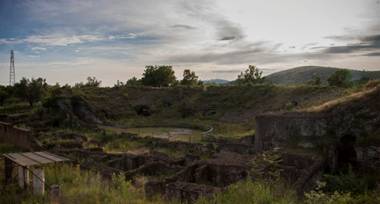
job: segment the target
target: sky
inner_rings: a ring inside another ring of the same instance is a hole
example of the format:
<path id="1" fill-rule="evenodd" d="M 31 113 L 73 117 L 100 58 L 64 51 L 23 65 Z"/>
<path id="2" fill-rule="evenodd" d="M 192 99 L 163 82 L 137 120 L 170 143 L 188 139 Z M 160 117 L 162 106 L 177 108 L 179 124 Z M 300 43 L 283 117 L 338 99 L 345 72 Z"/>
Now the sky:
<path id="1" fill-rule="evenodd" d="M 11 48 L 15 51 L 16 80 L 26 77 L 42 77 L 47 79 L 48 83 L 73 84 L 84 80 L 90 75 L 102 80 L 104 86 L 112 86 L 117 80 L 124 81 L 134 76 L 140 78 L 146 65 L 172 65 L 178 78 L 182 78 L 182 71 L 190 68 L 203 80 L 220 78 L 230 80 L 235 79 L 237 75 L 251 64 L 257 66 L 266 74 L 299 66 L 314 65 L 349 68 L 363 70 L 380 70 L 380 0 L 210 0 L 53 0 L 0 0 L 0 84 L 7 85 L 9 74 L 9 58 Z"/>

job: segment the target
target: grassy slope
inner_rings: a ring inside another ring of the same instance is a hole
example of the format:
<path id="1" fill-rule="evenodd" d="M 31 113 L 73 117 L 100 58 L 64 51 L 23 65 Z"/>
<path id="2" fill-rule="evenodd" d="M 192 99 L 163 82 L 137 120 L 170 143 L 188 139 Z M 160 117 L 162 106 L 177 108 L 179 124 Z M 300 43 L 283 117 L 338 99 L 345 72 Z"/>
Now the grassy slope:
<path id="1" fill-rule="evenodd" d="M 267 79 L 271 81 L 276 84 L 299 84 L 306 83 L 312 79 L 315 74 L 321 78 L 322 82 L 326 83 L 327 78 L 332 75 L 336 71 L 341 68 L 328 67 L 314 66 L 303 66 L 278 72 L 272 74 L 267 76 Z M 352 80 L 359 80 L 363 77 L 368 77 L 371 79 L 380 79 L 380 71 L 368 71 L 350 70 L 352 75 Z"/>
<path id="2" fill-rule="evenodd" d="M 291 110 L 297 108 L 302 108 L 320 104 L 346 94 L 346 90 L 338 88 L 319 86 L 285 86 L 257 85 L 246 87 L 209 87 L 205 90 L 200 88 L 185 88 L 181 87 L 169 88 L 149 88 L 145 87 L 131 88 L 85 88 L 75 91 L 75 93 L 81 95 L 91 106 L 99 117 L 107 119 L 111 124 L 126 127 L 180 127 L 200 129 L 204 131 L 214 128 L 213 135 L 220 137 L 241 137 L 253 134 L 255 116 L 264 112 L 272 111 Z M 146 117 L 137 115 L 134 108 L 140 105 L 147 105 L 151 110 L 152 116 Z M 297 102 L 297 106 L 293 105 Z"/>
<path id="3" fill-rule="evenodd" d="M 157 117 L 163 120 L 177 119 L 184 120 L 195 119 L 207 121 L 208 120 L 235 123 L 250 123 L 255 115 L 269 111 L 273 111 L 286 110 L 290 108 L 296 108 L 289 105 L 293 102 L 298 103 L 297 108 L 307 107 L 328 101 L 346 94 L 345 90 L 339 88 L 308 86 L 280 86 L 259 85 L 248 87 L 210 87 L 206 90 L 191 88 L 152 89 L 150 88 L 125 88 L 119 89 L 107 88 L 83 89 L 80 93 L 96 111 L 100 115 L 112 119 L 138 118 L 133 107 L 140 105 L 147 105 L 151 110 L 152 115 L 146 118 L 153 118 Z"/>

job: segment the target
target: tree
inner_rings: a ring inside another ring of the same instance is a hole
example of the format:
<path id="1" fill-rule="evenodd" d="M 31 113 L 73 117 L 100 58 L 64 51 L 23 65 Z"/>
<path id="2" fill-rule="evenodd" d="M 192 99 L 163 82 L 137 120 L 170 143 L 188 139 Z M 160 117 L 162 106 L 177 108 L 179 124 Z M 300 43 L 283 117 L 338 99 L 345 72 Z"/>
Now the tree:
<path id="1" fill-rule="evenodd" d="M 56 85 L 50 86 L 48 87 L 47 94 L 50 97 L 55 97 L 59 96 L 63 93 L 61 87 L 59 83 L 54 84 Z"/>
<path id="2" fill-rule="evenodd" d="M 173 71 L 172 66 L 160 66 L 154 65 L 156 66 L 146 66 L 141 80 L 143 85 L 150 86 L 161 87 L 165 87 L 173 85 L 176 81 L 176 78 Z"/>
<path id="3" fill-rule="evenodd" d="M 22 78 L 18 84 L 17 82 L 14 86 L 15 94 L 22 99 L 26 100 L 32 108 L 35 102 L 39 101 L 42 97 L 47 88 L 47 84 L 45 79 L 39 78 L 36 79 L 32 78 L 31 80 L 24 78 Z"/>
<path id="4" fill-rule="evenodd" d="M 181 85 L 190 86 L 195 86 L 199 84 L 198 77 L 198 75 L 197 77 L 194 71 L 190 71 L 189 69 L 185 69 L 183 73 L 183 78 L 180 83 Z"/>
<path id="5" fill-rule="evenodd" d="M 5 101 L 9 96 L 10 98 L 10 94 L 6 87 L 2 86 L 0 86 L 0 106 L 3 106 Z"/>
<path id="6" fill-rule="evenodd" d="M 242 72 L 238 75 L 237 83 L 240 85 L 250 85 L 255 84 L 262 83 L 264 82 L 264 78 L 262 76 L 262 71 L 260 71 L 257 67 L 253 65 L 249 65 L 249 68 Z"/>
<path id="7" fill-rule="evenodd" d="M 352 79 L 351 72 L 348 70 L 337 70 L 335 73 L 330 76 L 327 80 L 330 86 L 345 87 L 346 87 L 350 86 L 351 82 L 351 77 Z"/>
<path id="8" fill-rule="evenodd" d="M 321 84 L 321 79 L 318 75 L 314 74 L 312 78 L 313 79 L 309 81 L 308 84 L 318 86 L 322 85 Z"/>
<path id="9" fill-rule="evenodd" d="M 118 80 L 117 79 L 116 85 L 115 83 L 114 88 L 119 88 L 124 86 L 126 85 L 122 82 Z"/>
<path id="10" fill-rule="evenodd" d="M 131 79 L 127 80 L 126 85 L 127 86 L 131 87 L 132 85 L 132 87 L 135 86 L 141 86 L 142 83 L 140 79 L 139 81 L 136 77 L 132 77 Z"/>
<path id="11" fill-rule="evenodd" d="M 85 86 L 92 87 L 99 87 L 101 85 L 101 81 L 96 79 L 96 77 L 87 77 L 87 81 L 85 85 Z"/>

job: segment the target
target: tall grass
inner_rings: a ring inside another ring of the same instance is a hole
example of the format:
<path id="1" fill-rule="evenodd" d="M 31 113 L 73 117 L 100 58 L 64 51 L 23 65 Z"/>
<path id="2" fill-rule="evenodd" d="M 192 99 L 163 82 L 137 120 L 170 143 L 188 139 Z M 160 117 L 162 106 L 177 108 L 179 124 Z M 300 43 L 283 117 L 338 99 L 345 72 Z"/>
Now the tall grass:
<path id="1" fill-rule="evenodd" d="M 106 180 L 102 178 L 99 174 L 91 171 L 83 171 L 78 167 L 74 167 L 70 165 L 55 165 L 45 168 L 46 183 L 45 184 L 47 190 L 52 185 L 59 185 L 60 187 L 61 194 L 59 198 L 60 203 L 67 204 L 135 204 L 164 203 L 159 200 L 147 200 L 142 189 L 138 189 L 132 186 L 130 182 L 126 181 L 124 175 L 114 175 L 112 179 Z M 0 203 L 20 203 L 31 204 L 50 203 L 48 191 L 44 196 L 36 196 L 31 194 L 31 192 L 26 192 L 19 189 L 17 185 L 12 185 L 2 188 L 0 195 Z"/>
<path id="2" fill-rule="evenodd" d="M 82 204 L 97 204 L 106 203 L 113 204 L 136 203 L 160 203 L 146 200 L 142 190 L 134 188 L 130 182 L 126 181 L 124 175 L 114 175 L 111 180 L 105 180 L 97 173 L 90 171 L 81 171 L 78 167 L 74 167 L 67 165 L 57 168 L 54 166 L 46 169 L 46 177 L 49 185 L 52 184 L 57 184 L 61 186 L 61 200 L 63 203 Z"/>
<path id="3" fill-rule="evenodd" d="M 297 203 L 295 192 L 290 189 L 284 188 L 281 186 L 277 186 L 262 182 L 254 182 L 250 180 L 246 180 L 233 185 L 229 186 L 226 191 L 219 193 L 215 194 L 212 198 L 202 198 L 197 201 L 197 204 L 217 204 L 221 203 L 226 204 L 237 204 L 235 203 L 244 204 L 290 204 Z"/>

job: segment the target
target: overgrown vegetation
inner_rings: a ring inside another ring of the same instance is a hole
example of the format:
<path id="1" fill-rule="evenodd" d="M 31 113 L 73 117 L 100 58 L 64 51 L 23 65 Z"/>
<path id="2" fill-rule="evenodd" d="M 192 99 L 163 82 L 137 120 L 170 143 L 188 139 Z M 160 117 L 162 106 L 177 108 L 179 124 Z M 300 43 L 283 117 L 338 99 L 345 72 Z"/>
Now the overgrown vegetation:
<path id="1" fill-rule="evenodd" d="M 165 87 L 171 86 L 172 85 L 176 82 L 176 78 L 173 71 L 172 66 L 146 66 L 144 71 L 143 76 L 141 79 L 142 84 L 146 86 Z"/>
<path id="2" fill-rule="evenodd" d="M 59 185 L 61 190 L 61 195 L 59 199 L 60 203 L 97 204 L 107 203 L 111 204 L 134 203 L 165 203 L 159 200 L 147 200 L 144 195 L 142 189 L 136 189 L 130 182 L 126 181 L 124 175 L 114 175 L 111 180 L 106 180 L 96 173 L 91 171 L 81 170 L 78 166 L 66 165 L 60 165 L 59 168 L 56 166 L 52 166 L 45 168 L 46 184 L 44 184 L 48 187 L 52 185 Z M 30 204 L 34 203 L 38 204 L 43 203 L 50 203 L 50 199 L 48 193 L 44 196 L 37 196 L 33 195 L 29 192 L 22 192 L 16 185 L 12 185 L 3 188 L 0 195 L 0 203 L 21 203 Z"/>
<path id="3" fill-rule="evenodd" d="M 225 192 L 218 193 L 211 198 L 202 198 L 196 202 L 199 204 L 212 204 L 216 203 L 231 204 L 239 203 L 240 204 L 267 204 L 293 204 L 298 203 L 294 191 L 283 186 L 277 185 L 272 185 L 268 183 L 259 182 L 255 182 L 248 180 L 246 180 L 233 185 L 229 186 Z"/>
<path id="4" fill-rule="evenodd" d="M 179 150 L 155 146 L 156 140 L 127 140 L 114 129 L 101 128 L 104 124 L 130 130 L 124 134 L 139 134 L 143 137 L 150 135 L 139 128 L 153 127 L 158 128 L 148 132 L 167 131 L 168 127 L 194 128 L 200 131 L 180 141 L 203 142 L 199 132 L 204 131 L 211 138 L 236 139 L 254 135 L 253 116 L 269 111 L 295 110 L 335 98 L 360 89 L 356 88 L 346 89 L 351 86 L 348 74 L 342 72 L 336 73 L 329 80 L 331 86 L 322 86 L 320 77 L 316 76 L 309 85 L 289 86 L 277 86 L 266 84 L 261 71 L 251 64 L 248 69 L 239 75 L 236 84 L 223 87 L 203 87 L 196 74 L 190 70 L 184 71 L 182 80 L 177 81 L 174 76 L 174 72 L 170 66 L 148 66 L 142 79 L 133 78 L 124 83 L 118 81 L 113 88 L 100 87 L 101 82 L 94 77 L 89 77 L 86 83 L 80 83 L 75 86 L 47 85 L 44 79 L 24 79 L 13 87 L 0 87 L 0 105 L 4 105 L 0 110 L 1 114 L 30 113 L 33 117 L 25 123 L 41 122 L 37 128 L 43 128 L 45 134 L 39 138 L 47 148 L 78 145 L 85 148 L 102 148 L 106 152 L 115 153 L 148 149 L 165 153 L 172 157 L 182 157 L 192 151 L 184 148 Z M 373 181 L 378 177 L 357 175 L 353 173 L 338 175 L 324 175 L 322 182 L 315 190 L 305 194 L 305 198 L 301 200 L 295 196 L 295 190 L 284 184 L 280 178 L 281 170 L 278 165 L 281 161 L 277 154 L 264 154 L 252 164 L 256 170 L 250 172 L 252 178 L 232 185 L 225 190 L 211 198 L 201 198 L 197 203 L 304 203 L 308 204 L 353 203 L 380 203 Z M 95 172 L 81 170 L 77 167 L 66 165 L 61 168 L 48 167 L 47 172 L 47 184 L 59 184 L 62 189 L 62 200 L 66 203 L 127 203 L 169 203 L 159 199 L 151 201 L 145 198 L 141 188 L 136 188 L 121 175 L 115 176 L 110 180 L 105 180 Z M 16 186 L 9 186 L 1 192 L 0 203 L 19 203 L 22 199 L 25 204 L 47 202 L 47 197 L 36 197 L 27 193 L 23 194 Z M 56 131 L 67 131 L 79 137 L 75 138 L 60 138 Z M 13 147 L 0 146 L 0 152 L 14 151 Z M 379 140 L 370 137 L 365 141 L 360 141 L 365 145 Z M 81 126 L 88 123 L 93 126 Z M 77 138 L 85 142 L 76 142 Z"/>
<path id="5" fill-rule="evenodd" d="M 238 77 L 236 81 L 238 85 L 242 86 L 258 84 L 263 83 L 265 80 L 266 79 L 262 77 L 262 71 L 260 71 L 257 67 L 253 65 L 249 65 L 248 69 L 245 70 L 244 73 L 242 71 L 238 76 Z"/>
<path id="6" fill-rule="evenodd" d="M 351 85 L 351 73 L 347 70 L 337 70 L 335 73 L 330 76 L 327 80 L 330 86 L 347 87 Z"/>

